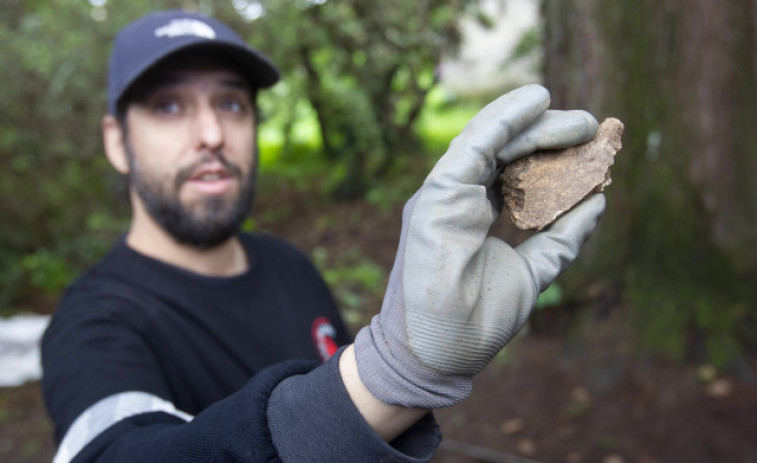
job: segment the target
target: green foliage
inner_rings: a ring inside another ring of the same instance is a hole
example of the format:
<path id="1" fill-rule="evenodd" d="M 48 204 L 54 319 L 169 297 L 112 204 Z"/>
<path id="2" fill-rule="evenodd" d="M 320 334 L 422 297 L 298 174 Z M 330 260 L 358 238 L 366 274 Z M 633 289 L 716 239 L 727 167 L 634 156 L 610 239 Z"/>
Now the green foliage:
<path id="1" fill-rule="evenodd" d="M 462 101 L 441 87 L 435 87 L 428 95 L 423 108 L 414 127 L 414 131 L 420 140 L 418 146 L 407 155 L 398 157 L 384 180 L 373 184 L 364 196 L 368 201 L 379 206 L 383 210 L 388 210 L 397 204 L 406 202 L 419 187 L 433 165 L 446 150 L 453 138 L 461 132 L 467 123 L 480 109 L 484 103 L 471 100 Z"/>
<path id="2" fill-rule="evenodd" d="M 270 1 L 234 3 L 240 11 L 248 11 L 253 6 L 266 15 L 241 29 L 249 31 L 250 41 L 269 53 L 287 78 L 275 95 L 277 102 L 273 118 L 279 120 L 286 140 L 299 120 L 309 115 L 295 101 L 308 101 L 317 122 L 322 156 L 333 166 L 322 179 L 337 197 L 355 197 L 363 195 L 375 180 L 383 178 L 399 158 L 414 151 L 406 148 L 416 143 L 413 127 L 436 80 L 435 70 L 443 53 L 454 49 L 459 42 L 458 20 L 463 13 L 477 11 L 477 0 L 459 0 L 452 2 L 408 2 L 397 0 L 387 2 L 339 1 Z M 284 156 L 297 145 L 283 145 Z M 273 109 L 264 99 L 263 106 Z M 291 103 L 281 103 L 282 97 Z"/>
<path id="3" fill-rule="evenodd" d="M 542 48 L 542 34 L 539 27 L 535 26 L 526 30 L 522 35 L 513 49 L 510 60 L 518 60 L 539 52 Z"/>
<path id="4" fill-rule="evenodd" d="M 406 202 L 414 193 L 419 187 L 423 179 L 410 174 L 401 176 L 393 176 L 385 181 L 374 186 L 365 194 L 365 198 L 368 202 L 377 206 L 383 211 L 389 211 L 396 205 Z"/>
<path id="5" fill-rule="evenodd" d="M 556 306 L 563 302 L 564 297 L 563 294 L 563 289 L 561 285 L 557 282 L 553 282 L 549 287 L 539 294 L 536 304 L 536 309 L 542 309 L 547 307 Z"/>
<path id="6" fill-rule="evenodd" d="M 422 140 L 423 152 L 430 153 L 434 156 L 439 156 L 445 152 L 452 139 L 457 136 L 467 123 L 483 106 L 484 102 L 467 100 L 462 102 L 453 94 L 438 86 L 428 94 L 427 100 L 415 127 L 415 131 Z"/>
<path id="7" fill-rule="evenodd" d="M 297 188 L 319 188 L 349 196 L 370 191 L 372 200 L 386 206 L 405 200 L 417 185 L 416 179 L 374 184 L 378 177 L 432 162 L 415 138 L 420 133 L 439 154 L 460 127 L 458 114 L 448 112 L 454 123 L 428 124 L 422 111 L 429 91 L 435 88 L 435 69 L 442 52 L 453 50 L 459 41 L 457 22 L 461 15 L 476 11 L 477 1 L 376 3 L 299 0 L 250 2 L 238 0 L 225 2 L 174 0 L 115 2 L 89 2 L 81 0 L 6 1 L 0 9 L 0 39 L 4 43 L 0 61 L 0 158 L 5 167 L 0 177 L 0 215 L 0 311 L 7 312 L 32 303 L 37 295 L 59 293 L 64 286 L 106 252 L 112 242 L 127 229 L 129 213 L 122 181 L 103 156 L 99 126 L 106 107 L 106 70 L 112 39 L 122 26 L 141 15 L 157 9 L 182 8 L 198 10 L 224 20 L 271 56 L 283 71 L 284 80 L 259 98 L 264 121 L 260 131 L 262 186 L 284 182 Z M 264 17 L 253 21 L 255 8 Z M 254 230 L 254 220 L 244 225 Z"/>
<path id="8" fill-rule="evenodd" d="M 0 259 L 4 265 L 0 271 L 1 306 L 12 305 L 26 286 L 49 292 L 57 291 L 74 273 L 72 264 L 58 252 L 79 229 L 91 201 L 107 189 L 101 167 L 93 158 L 99 151 L 97 106 L 103 101 L 90 91 L 95 81 L 101 82 L 101 68 L 95 68 L 97 57 L 104 58 L 104 50 L 99 48 L 101 30 L 93 30 L 86 34 L 74 34 L 71 24 L 91 23 L 88 9 L 79 2 L 68 1 L 52 5 L 41 2 L 12 2 L 0 11 L 0 38 L 5 45 L 0 60 L 0 112 L 3 118 L 0 124 L 0 158 L 6 167 L 0 178 L 0 194 L 5 198 L 0 207 L 4 226 L 0 227 Z M 81 140 L 72 139 L 71 134 L 80 134 Z"/>
<path id="9" fill-rule="evenodd" d="M 42 248 L 30 254 L 23 256 L 20 260 L 21 269 L 30 275 L 30 279 L 29 283 L 34 287 L 39 288 L 50 294 L 54 294 L 60 291 L 65 285 L 69 283 L 72 273 L 65 260 L 60 256 L 46 249 Z"/>
<path id="10" fill-rule="evenodd" d="M 104 252 L 118 235 L 126 230 L 127 210 L 120 194 L 123 186 L 103 156 L 99 131 L 100 119 L 105 111 L 106 66 L 113 36 L 122 25 L 153 7 L 153 2 L 142 0 L 119 4 L 117 8 L 94 7 L 84 0 L 58 0 L 54 2 L 28 1 L 4 1 L 0 11 L 0 39 L 4 43 L 0 59 L 0 159 L 5 167 L 0 175 L 0 215 L 4 218 L 0 227 L 0 311 L 7 313 L 42 294 L 55 294 Z M 163 6 L 174 7 L 180 2 L 165 1 Z"/>
<path id="11" fill-rule="evenodd" d="M 432 166 L 448 146 L 451 141 L 480 108 L 483 103 L 476 101 L 461 101 L 441 87 L 435 87 L 429 94 L 414 127 L 414 131 L 419 140 L 419 145 L 411 149 L 405 146 L 403 155 L 398 155 L 382 181 L 372 183 L 365 194 L 365 199 L 385 210 L 405 201 L 415 192 Z M 269 118 L 262 128 L 260 133 L 261 187 L 274 189 L 284 186 L 288 188 L 315 190 L 326 194 L 334 184 L 334 180 L 342 177 L 346 167 L 336 164 L 322 155 L 316 114 L 300 102 L 300 113 L 288 139 L 284 139 L 278 129 L 282 123 L 282 113 L 277 113 L 275 118 Z M 273 91 L 278 94 L 280 87 Z"/>
<path id="12" fill-rule="evenodd" d="M 354 248 L 337 257 L 331 257 L 325 248 L 317 247 L 312 251 L 312 259 L 321 272 L 326 282 L 333 292 L 347 323 L 357 327 L 366 323 L 369 316 L 378 310 L 378 306 L 371 306 L 371 302 L 379 301 L 386 284 L 387 278 L 383 268 Z"/>

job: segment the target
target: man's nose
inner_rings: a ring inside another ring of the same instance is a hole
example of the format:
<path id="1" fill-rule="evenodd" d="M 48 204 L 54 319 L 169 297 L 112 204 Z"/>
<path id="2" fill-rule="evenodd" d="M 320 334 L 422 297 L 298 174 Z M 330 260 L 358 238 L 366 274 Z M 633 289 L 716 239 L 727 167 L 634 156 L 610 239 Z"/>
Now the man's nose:
<path id="1" fill-rule="evenodd" d="M 208 105 L 204 105 L 198 109 L 196 116 L 196 122 L 193 128 L 196 137 L 198 148 L 208 148 L 213 149 L 222 146 L 224 142 L 224 133 L 220 118 L 214 108 Z"/>

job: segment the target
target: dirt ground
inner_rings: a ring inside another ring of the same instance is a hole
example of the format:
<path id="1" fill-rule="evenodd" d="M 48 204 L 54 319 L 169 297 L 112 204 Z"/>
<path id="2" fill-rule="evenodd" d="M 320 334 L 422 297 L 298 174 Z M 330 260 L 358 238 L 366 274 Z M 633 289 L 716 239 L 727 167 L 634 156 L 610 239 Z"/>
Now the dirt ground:
<path id="1" fill-rule="evenodd" d="M 548 308 L 532 320 L 522 334 L 476 378 L 472 395 L 465 403 L 435 413 L 446 438 L 433 461 L 437 463 L 528 462 L 582 463 L 757 462 L 757 355 L 732 372 L 713 372 L 699 365 L 682 365 L 658 359 L 639 359 L 628 346 L 627 329 L 631 309 L 619 303 L 603 319 L 585 317 L 577 324 L 576 315 L 592 312 L 561 307 Z M 307 251 L 320 245 L 336 256 L 355 247 L 388 270 L 393 262 L 400 221 L 400 208 L 382 212 L 361 202 L 346 203 L 333 208 L 325 216 L 317 209 L 315 199 L 295 195 L 286 198 L 279 196 L 260 199 L 259 210 L 281 209 L 278 217 L 258 220 L 258 227 L 281 235 Z M 54 451 L 50 426 L 41 401 L 37 382 L 18 387 L 0 389 L 0 462 L 50 462 Z"/>

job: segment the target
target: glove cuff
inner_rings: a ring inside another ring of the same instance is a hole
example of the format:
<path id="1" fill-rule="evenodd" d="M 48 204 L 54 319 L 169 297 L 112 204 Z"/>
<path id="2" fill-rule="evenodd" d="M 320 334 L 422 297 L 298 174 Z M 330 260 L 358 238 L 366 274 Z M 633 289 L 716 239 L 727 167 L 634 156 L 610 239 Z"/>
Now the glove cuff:
<path id="1" fill-rule="evenodd" d="M 354 344 L 358 371 L 361 380 L 371 393 L 381 401 L 388 404 L 427 409 L 437 409 L 455 405 L 469 396 L 472 386 L 472 378 L 463 376 L 452 376 L 442 374 L 421 363 L 415 356 L 405 351 L 406 347 L 399 339 L 392 339 L 391 333 L 387 333 L 383 330 L 379 314 L 374 316 L 370 324 L 359 331 Z"/>

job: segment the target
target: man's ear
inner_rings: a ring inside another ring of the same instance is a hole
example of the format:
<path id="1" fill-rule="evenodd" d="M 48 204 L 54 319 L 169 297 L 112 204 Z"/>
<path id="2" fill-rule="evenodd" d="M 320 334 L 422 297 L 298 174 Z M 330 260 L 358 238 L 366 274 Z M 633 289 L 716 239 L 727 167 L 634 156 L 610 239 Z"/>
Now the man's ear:
<path id="1" fill-rule="evenodd" d="M 105 115 L 102 121 L 102 130 L 105 153 L 112 166 L 119 172 L 125 175 L 129 173 L 129 161 L 125 146 L 124 132 L 115 117 L 111 115 Z"/>

